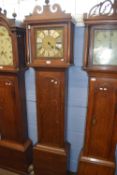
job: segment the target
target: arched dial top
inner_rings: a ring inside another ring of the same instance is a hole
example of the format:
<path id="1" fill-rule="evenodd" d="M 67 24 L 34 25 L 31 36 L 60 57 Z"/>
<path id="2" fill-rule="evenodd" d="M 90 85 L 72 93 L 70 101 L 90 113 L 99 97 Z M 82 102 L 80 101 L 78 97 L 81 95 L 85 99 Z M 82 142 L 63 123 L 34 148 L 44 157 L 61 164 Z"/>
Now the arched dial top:
<path id="1" fill-rule="evenodd" d="M 12 42 L 11 35 L 10 37 L 8 29 L 4 26 L 0 26 L 0 66 L 12 66 L 13 64 L 13 55 Z"/>

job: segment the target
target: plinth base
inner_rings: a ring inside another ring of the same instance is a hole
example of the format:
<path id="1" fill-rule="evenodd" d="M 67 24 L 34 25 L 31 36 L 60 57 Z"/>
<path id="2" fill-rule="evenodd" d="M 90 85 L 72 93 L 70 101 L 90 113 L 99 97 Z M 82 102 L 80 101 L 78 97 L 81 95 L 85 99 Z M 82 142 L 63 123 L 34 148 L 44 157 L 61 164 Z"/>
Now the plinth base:
<path id="1" fill-rule="evenodd" d="M 34 170 L 36 175 L 67 175 L 67 162 L 69 154 L 69 144 L 66 144 L 65 148 L 52 147 L 39 144 L 38 144 L 34 147 L 33 151 L 34 155 Z"/>
<path id="2" fill-rule="evenodd" d="M 114 175 L 115 173 L 115 162 L 113 161 L 104 160 L 92 157 L 87 157 L 82 155 L 84 154 L 81 154 L 78 167 L 78 175 Z"/>
<path id="3" fill-rule="evenodd" d="M 0 167 L 6 169 L 10 170 L 14 172 L 24 174 L 28 174 L 28 168 L 29 166 L 32 162 L 32 144 L 30 140 L 28 140 L 23 144 L 21 144 L 8 141 L 0 141 Z"/>

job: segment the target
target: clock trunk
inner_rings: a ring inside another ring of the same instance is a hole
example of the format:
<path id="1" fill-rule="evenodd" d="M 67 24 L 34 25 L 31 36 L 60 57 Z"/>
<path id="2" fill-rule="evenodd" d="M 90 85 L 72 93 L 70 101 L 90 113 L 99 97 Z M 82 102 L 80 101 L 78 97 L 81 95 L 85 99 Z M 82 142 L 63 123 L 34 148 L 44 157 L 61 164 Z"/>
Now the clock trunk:
<path id="1" fill-rule="evenodd" d="M 66 175 L 67 161 L 69 154 L 69 143 L 66 143 L 65 140 L 66 110 L 65 105 L 66 107 L 67 87 L 67 70 L 63 69 L 57 69 L 39 68 L 41 69 L 36 69 L 36 81 L 37 103 L 37 111 L 38 119 L 37 117 L 38 131 L 38 144 L 34 147 L 33 151 L 34 155 L 34 165 L 35 173 L 43 175 L 47 174 Z"/>
<path id="2" fill-rule="evenodd" d="M 0 69 L 0 167 L 3 168 L 8 169 L 15 172 L 23 174 L 28 174 L 28 168 L 32 162 L 32 141 L 28 138 L 27 117 L 26 109 L 25 86 L 25 72 L 26 68 L 25 61 L 25 29 L 15 24 L 15 19 L 11 21 L 5 15 L 0 12 Z"/>

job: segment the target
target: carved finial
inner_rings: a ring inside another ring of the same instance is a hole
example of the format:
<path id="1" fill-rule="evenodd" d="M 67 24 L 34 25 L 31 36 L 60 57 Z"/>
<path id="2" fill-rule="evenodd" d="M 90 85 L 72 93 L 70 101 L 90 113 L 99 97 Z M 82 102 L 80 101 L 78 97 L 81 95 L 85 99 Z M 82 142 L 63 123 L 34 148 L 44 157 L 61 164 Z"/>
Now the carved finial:
<path id="1" fill-rule="evenodd" d="M 15 18 L 13 19 L 15 19 L 17 15 L 15 12 L 11 15 Z"/>
<path id="2" fill-rule="evenodd" d="M 45 0 L 45 4 L 47 5 L 43 5 L 43 8 L 40 6 L 39 5 L 35 6 L 35 7 L 32 14 L 30 15 L 29 16 L 30 20 L 32 18 L 33 20 L 33 18 L 37 19 L 35 18 L 39 19 L 37 18 L 42 19 L 48 19 L 46 18 L 52 19 L 57 18 L 55 19 L 60 18 L 71 18 L 71 14 L 67 13 L 66 14 L 64 10 L 63 12 L 59 4 L 55 4 L 51 6 L 50 7 L 50 2 L 49 0 Z"/>
<path id="3" fill-rule="evenodd" d="M 5 17 L 7 15 L 7 11 L 2 9 L 1 7 L 0 9 L 0 14 L 4 15 Z"/>
<path id="4" fill-rule="evenodd" d="M 46 5 L 50 4 L 49 3 L 49 0 L 45 0 Z"/>
<path id="5" fill-rule="evenodd" d="M 0 13 L 2 13 L 2 8 L 0 8 Z"/>
<path id="6" fill-rule="evenodd" d="M 89 12 L 89 16 L 88 14 L 89 17 L 100 16 L 106 16 L 115 15 L 116 14 L 117 0 L 114 0 L 114 3 L 112 3 L 112 0 L 105 0 L 96 5 L 92 7 L 90 11 Z"/>
<path id="7" fill-rule="evenodd" d="M 5 9 L 4 11 L 4 15 L 6 16 L 7 15 L 7 11 Z"/>

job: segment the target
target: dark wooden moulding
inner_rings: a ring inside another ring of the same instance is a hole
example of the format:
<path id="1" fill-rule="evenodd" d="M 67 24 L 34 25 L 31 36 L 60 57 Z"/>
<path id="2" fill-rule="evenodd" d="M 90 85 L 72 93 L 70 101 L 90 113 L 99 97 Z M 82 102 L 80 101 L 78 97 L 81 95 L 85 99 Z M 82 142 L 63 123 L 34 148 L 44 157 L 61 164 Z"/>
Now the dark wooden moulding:
<path id="1" fill-rule="evenodd" d="M 4 26 L 7 29 L 12 42 L 13 60 L 13 65 L 5 66 L 0 65 L 0 167 L 3 168 L 8 169 L 15 172 L 23 174 L 29 174 L 28 170 L 29 166 L 32 162 L 32 143 L 28 137 L 27 122 L 26 104 L 25 93 L 25 81 L 24 76 L 26 68 L 25 59 L 25 31 L 24 27 L 16 26 L 16 22 L 15 17 L 14 19 L 8 19 L 6 16 L 6 12 L 5 10 L 3 14 L 1 8 L 0 11 L 0 26 Z M 14 17 L 17 15 L 15 14 L 14 13 Z"/>
<path id="2" fill-rule="evenodd" d="M 85 39 L 84 58 L 84 62 L 83 69 L 87 72 L 89 79 L 89 91 L 88 104 L 86 124 L 85 135 L 84 145 L 82 149 L 78 163 L 78 175 L 115 175 L 115 151 L 117 140 L 117 82 L 117 66 L 105 65 L 92 65 L 92 48 L 91 44 L 93 40 L 93 34 L 92 30 L 96 28 L 107 29 L 113 28 L 114 27 L 117 31 L 117 2 L 112 3 L 110 0 L 105 1 L 100 3 L 94 6 L 90 11 L 88 15 L 84 14 L 85 32 Z"/>
<path id="3" fill-rule="evenodd" d="M 67 70 L 69 66 L 73 63 L 73 30 L 74 26 L 72 20 L 71 15 L 63 12 L 58 4 L 53 5 L 52 10 L 55 12 L 52 12 L 48 1 L 46 1 L 46 5 L 43 6 L 42 10 L 40 6 L 36 6 L 32 14 L 25 18 L 26 31 L 27 41 L 27 66 L 35 68 L 36 80 L 36 88 L 37 110 L 37 114 L 38 140 L 37 144 L 33 147 L 33 154 L 34 158 L 33 160 L 34 166 L 34 170 L 36 175 L 67 175 L 67 163 L 69 158 L 69 154 L 70 144 L 66 140 L 65 131 L 66 133 L 67 101 L 68 75 Z M 60 61 L 60 58 L 51 59 L 51 64 L 47 64 L 47 60 L 50 58 L 35 58 L 35 48 L 36 48 L 34 40 L 35 34 L 35 28 L 41 27 L 46 28 L 53 27 L 63 27 L 65 35 L 64 36 L 64 58 L 63 56 L 64 61 Z"/>

